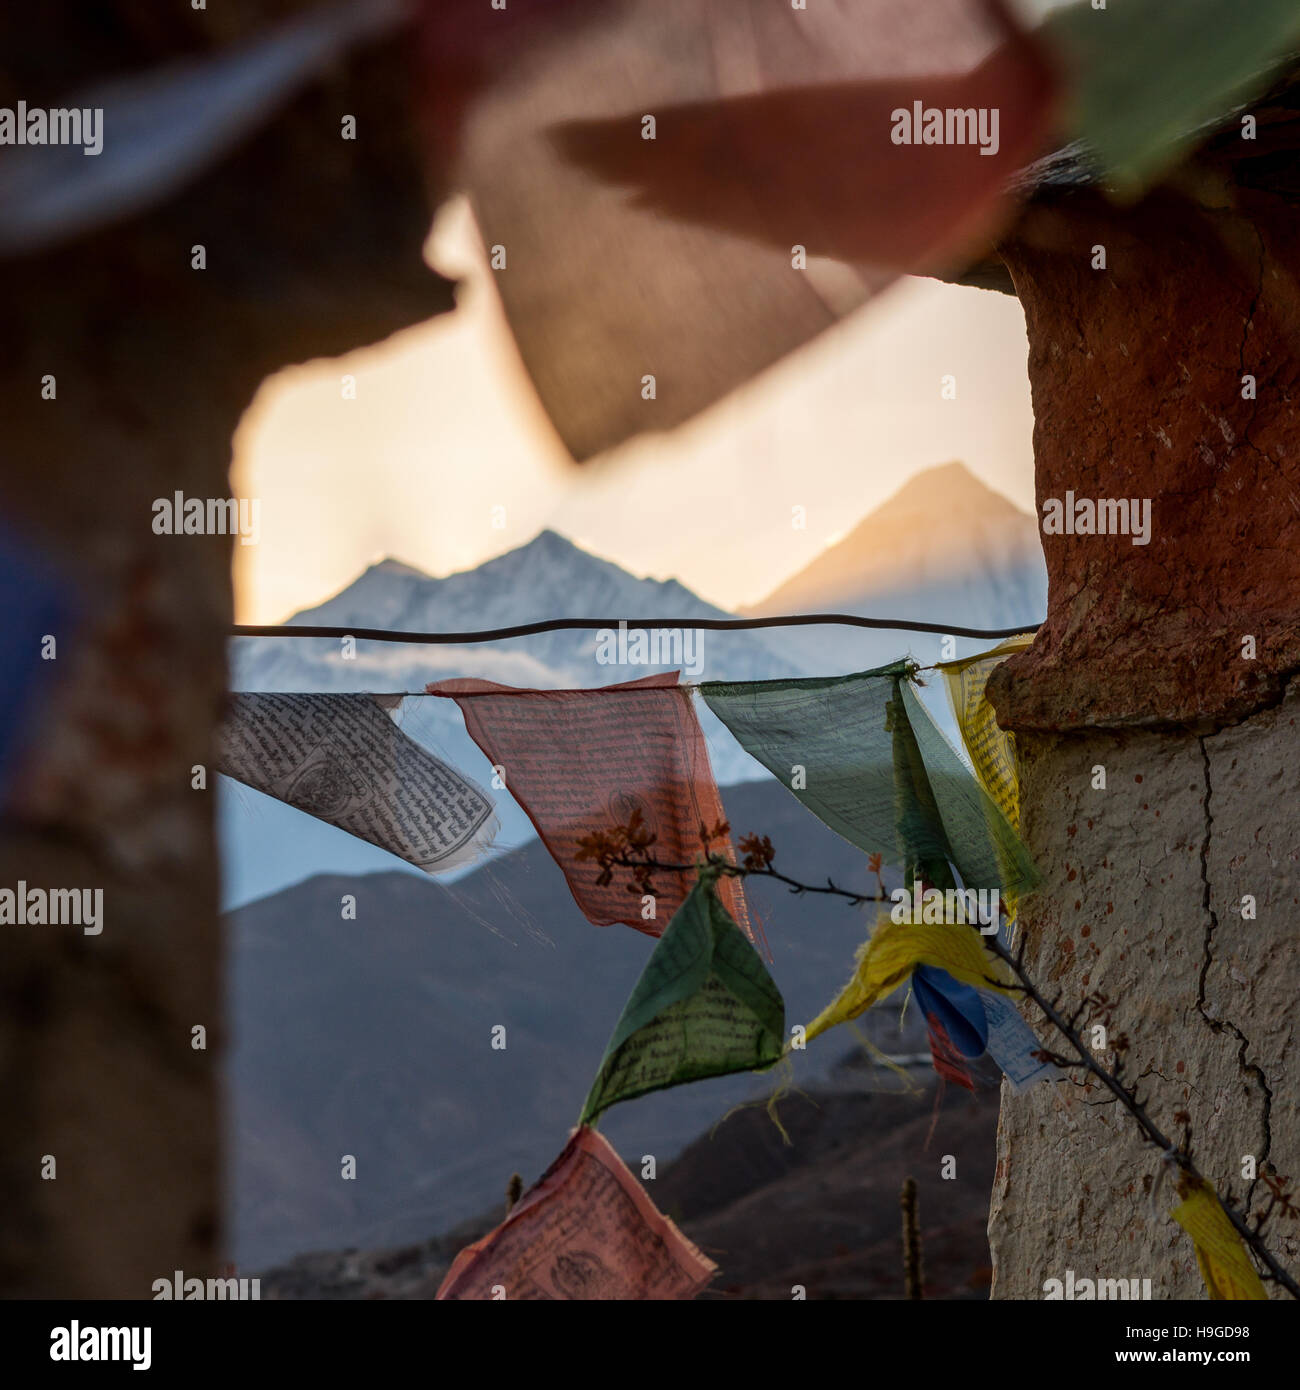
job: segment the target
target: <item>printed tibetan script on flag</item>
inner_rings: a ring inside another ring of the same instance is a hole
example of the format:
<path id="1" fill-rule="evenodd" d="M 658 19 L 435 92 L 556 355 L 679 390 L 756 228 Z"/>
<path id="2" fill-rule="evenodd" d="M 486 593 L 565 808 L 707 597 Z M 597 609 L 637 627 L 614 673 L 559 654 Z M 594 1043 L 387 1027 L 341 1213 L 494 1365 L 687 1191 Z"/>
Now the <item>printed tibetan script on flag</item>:
<path id="1" fill-rule="evenodd" d="M 753 945 L 741 933 L 713 892 L 716 874 L 705 873 L 675 915 L 654 950 L 618 1022 L 582 1112 L 581 1123 L 590 1123 L 609 1106 L 659 1089 L 715 1076 L 770 1067 L 781 1058 L 785 1027 L 784 1001 Z"/>
<path id="2" fill-rule="evenodd" d="M 1013 1094 L 1019 1094 L 1037 1081 L 1058 1079 L 1062 1074 L 1056 1064 L 1035 1056 L 1044 1046 L 1023 1018 L 1014 999 L 991 990 L 980 990 L 980 996 L 984 1004 L 988 1035 L 987 1051 L 1001 1070 Z"/>
<path id="3" fill-rule="evenodd" d="M 593 1129 L 576 1129 L 563 1152 L 539 1182 L 524 1195 L 499 1227 L 458 1254 L 438 1292 L 438 1300 L 688 1300 L 709 1282 L 717 1268 L 659 1211 L 607 1141 Z"/>
<path id="4" fill-rule="evenodd" d="M 1012 827 L 1019 830 L 1018 776 L 1015 759 L 1014 735 L 1000 728 L 986 694 L 987 681 L 993 669 L 1009 656 L 1026 650 L 1033 643 L 1033 634 L 1026 634 L 1007 640 L 988 652 L 939 665 L 963 741 L 978 777 Z"/>
<path id="5" fill-rule="evenodd" d="M 555 690 L 520 689 L 476 679 L 452 679 L 428 685 L 428 694 L 456 699 L 470 734 L 529 817 L 566 878 L 578 906 L 593 925 L 622 923 L 657 937 L 691 890 L 702 853 L 701 826 L 710 833 L 726 819 L 689 691 L 679 686 L 674 672 L 603 688 Z M 653 858 L 685 869 L 654 872 L 654 917 L 646 917 L 641 892 L 629 892 L 630 874 L 617 868 L 606 883 L 599 864 L 578 858 L 582 838 L 629 823 L 634 811 L 654 835 Z M 719 884 L 719 897 L 734 920 L 749 934 L 748 918 L 740 885 L 733 878 Z M 730 844 L 720 836 L 708 848 L 729 854 Z"/>
<path id="6" fill-rule="evenodd" d="M 398 728 L 378 697 L 366 694 L 243 693 L 232 695 L 228 715 L 219 735 L 218 771 L 390 852 L 434 875 L 474 861 L 491 844 L 498 827 L 492 800 L 480 787 L 434 756 Z"/>

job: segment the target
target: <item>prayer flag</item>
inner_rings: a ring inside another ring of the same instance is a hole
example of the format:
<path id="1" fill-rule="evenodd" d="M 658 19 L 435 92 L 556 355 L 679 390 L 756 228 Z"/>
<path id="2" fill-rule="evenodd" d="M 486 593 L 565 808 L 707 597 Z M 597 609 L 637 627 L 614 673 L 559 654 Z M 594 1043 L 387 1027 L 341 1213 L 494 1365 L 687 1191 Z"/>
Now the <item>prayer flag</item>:
<path id="1" fill-rule="evenodd" d="M 930 884 L 951 882 L 949 864 L 956 865 L 965 887 L 1022 892 L 1037 884 L 1038 874 L 1012 828 L 945 739 L 907 685 L 908 664 L 899 663 L 850 676 L 741 683 L 708 682 L 699 686 L 702 697 L 744 747 L 815 814 L 849 842 L 903 869 L 906 883 L 917 877 Z"/>
<path id="2" fill-rule="evenodd" d="M 785 1031 L 784 1001 L 757 952 L 733 922 L 713 891 L 718 874 L 705 871 L 660 938 L 613 1032 L 596 1080 L 584 1104 L 580 1123 L 592 1123 L 608 1106 L 660 1089 L 705 1078 L 770 1067 L 781 1058 Z"/>
<path id="3" fill-rule="evenodd" d="M 1300 41 L 1300 11 L 1293 0 L 1184 0 L 1127 0 L 1111 6 L 1105 23 L 1097 24 L 1096 5 L 1070 4 L 1049 14 L 1037 32 L 1052 49 L 1070 82 L 1072 131 L 1084 145 L 1090 165 L 1100 167 L 1107 185 L 1129 202 L 1228 118 L 1265 91 L 1293 60 Z"/>
<path id="4" fill-rule="evenodd" d="M 987 1050 L 988 1028 L 983 1001 L 979 991 L 955 980 L 944 971 L 923 965 L 916 968 L 912 977 L 912 990 L 918 1004 L 927 1020 L 937 1019 L 943 1028 L 945 1036 L 960 1055 L 969 1058 L 979 1057 Z"/>
<path id="5" fill-rule="evenodd" d="M 386 706 L 400 705 L 400 699 L 366 694 L 242 693 L 231 695 L 227 717 L 218 735 L 218 771 L 392 853 L 434 875 L 474 862 L 492 842 L 498 827 L 493 801 L 481 788 L 422 747 L 398 728 Z"/>
<path id="6" fill-rule="evenodd" d="M 1024 1020 L 1013 997 L 984 988 L 979 993 L 984 1006 L 988 1035 L 987 1050 L 1002 1072 L 1014 1095 L 1019 1094 L 1037 1081 L 1058 1079 L 1062 1073 L 1054 1063 L 1033 1056 L 1044 1047 L 1036 1034 Z"/>
<path id="7" fill-rule="evenodd" d="M 808 1025 L 806 1036 L 808 1041 L 832 1027 L 855 1018 L 907 980 L 917 965 L 929 965 L 947 971 L 953 978 L 979 989 L 1005 989 L 1005 968 L 997 958 L 983 948 L 978 931 L 966 924 L 894 923 L 887 914 L 882 914 L 870 939 L 858 950 L 855 974 L 834 1001 Z"/>
<path id="8" fill-rule="evenodd" d="M 674 672 L 607 687 L 558 690 L 519 689 L 479 679 L 450 679 L 428 685 L 428 694 L 456 700 L 469 733 L 493 765 L 496 774 L 524 809 L 566 878 L 578 906 L 595 926 L 622 922 L 656 938 L 691 891 L 706 846 L 700 835 L 703 828 L 710 849 L 730 853 L 729 837 L 712 834 L 726 819 L 709 762 L 706 743 L 687 690 L 679 685 Z M 653 873 L 653 893 L 644 894 L 625 867 L 606 875 L 599 864 L 581 856 L 583 839 L 630 823 L 635 812 L 654 840 L 649 850 L 659 862 L 682 867 Z M 750 934 L 743 893 L 734 878 L 719 883 L 717 891 L 730 916 Z"/>
<path id="9" fill-rule="evenodd" d="M 1184 1173 L 1179 1180 L 1179 1193 L 1185 1199 L 1171 1214 L 1193 1239 L 1199 1267 L 1211 1300 L 1263 1300 L 1267 1298 L 1262 1282 L 1239 1235 L 1226 1214 L 1213 1187 Z"/>
<path id="10" fill-rule="evenodd" d="M 5 617 L 0 633 L 0 801 L 8 801 L 12 793 L 11 780 L 20 774 L 32 747 L 33 728 L 66 670 L 65 664 L 50 658 L 57 655 L 58 643 L 70 640 L 79 611 L 70 582 L 46 556 L 21 538 L 8 527 L 0 524 L 0 609 Z"/>
<path id="11" fill-rule="evenodd" d="M 499 1227 L 458 1254 L 436 1295 L 438 1300 L 655 1300 L 690 1299 L 709 1282 L 717 1268 L 656 1207 L 607 1141 L 597 1131 L 581 1126 L 540 1181 L 527 1191 Z"/>
<path id="12" fill-rule="evenodd" d="M 442 188 L 468 191 L 510 330 L 555 429 L 576 458 L 587 458 L 639 432 L 675 427 L 822 331 L 909 270 L 959 266 L 1009 206 L 1011 175 L 1039 152 L 1058 84 L 1033 37 L 992 0 L 929 0 L 922 6 L 875 0 L 796 7 L 759 0 L 629 0 L 616 6 L 553 0 L 512 0 L 508 7 L 426 0 L 422 51 L 433 177 Z"/>
<path id="13" fill-rule="evenodd" d="M 1018 776 L 1015 759 L 1014 734 L 1001 729 L 986 695 L 987 680 L 993 669 L 1009 656 L 1026 650 L 1033 643 L 1033 634 L 1026 634 L 1006 640 L 990 651 L 939 665 L 964 744 L 979 779 L 1013 829 L 1019 830 Z"/>
<path id="14" fill-rule="evenodd" d="M 1009 656 L 1027 649 L 1034 641 L 1032 632 L 1008 639 L 989 652 L 939 665 L 964 744 L 978 778 L 1011 828 L 1018 834 L 1020 825 L 1018 771 L 1016 762 L 1014 734 L 1001 729 L 986 694 L 987 680 L 993 669 Z M 1017 916 L 1019 893 L 1009 889 L 1004 895 L 1009 919 Z"/>
<path id="15" fill-rule="evenodd" d="M 929 1041 L 933 1069 L 942 1080 L 951 1081 L 974 1093 L 975 1088 L 973 1080 L 961 1054 L 954 1046 L 937 1016 L 927 1014 L 926 1019 L 929 1030 Z"/>

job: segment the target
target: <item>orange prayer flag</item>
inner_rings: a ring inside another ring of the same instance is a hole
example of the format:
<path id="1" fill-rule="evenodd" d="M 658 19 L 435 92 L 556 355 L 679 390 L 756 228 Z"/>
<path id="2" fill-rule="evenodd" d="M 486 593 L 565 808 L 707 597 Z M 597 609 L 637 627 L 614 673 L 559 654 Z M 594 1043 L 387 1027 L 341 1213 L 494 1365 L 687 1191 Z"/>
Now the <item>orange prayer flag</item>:
<path id="1" fill-rule="evenodd" d="M 436 1295 L 438 1300 L 494 1299 L 525 1300 L 667 1300 L 691 1298 L 710 1281 L 717 1268 L 656 1207 L 607 1141 L 597 1131 L 583 1127 L 575 1130 L 564 1151 L 496 1229 L 458 1254 Z"/>
<path id="2" fill-rule="evenodd" d="M 477 679 L 453 679 L 429 684 L 427 693 L 457 700 L 468 731 L 527 814 L 562 871 L 583 914 L 595 925 L 622 923 L 658 938 L 691 889 L 703 851 L 701 827 L 710 835 L 708 848 L 730 854 L 729 837 L 712 834 L 726 819 L 689 689 L 679 686 L 674 672 L 607 687 L 559 690 L 520 689 Z M 582 839 L 629 823 L 635 813 L 654 839 L 649 852 L 658 861 L 684 868 L 653 873 L 651 903 L 626 869 L 617 869 L 606 883 L 600 864 L 579 857 Z M 744 896 L 737 879 L 720 881 L 717 895 L 729 914 L 752 940 Z"/>

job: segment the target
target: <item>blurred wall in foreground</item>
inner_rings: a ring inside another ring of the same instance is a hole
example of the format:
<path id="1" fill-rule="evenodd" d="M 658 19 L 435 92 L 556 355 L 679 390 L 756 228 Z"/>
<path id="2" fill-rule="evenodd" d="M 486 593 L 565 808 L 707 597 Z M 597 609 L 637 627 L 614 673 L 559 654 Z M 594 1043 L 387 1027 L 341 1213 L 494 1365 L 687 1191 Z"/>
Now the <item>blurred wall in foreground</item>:
<path id="1" fill-rule="evenodd" d="M 222 1043 L 212 788 L 194 789 L 192 768 L 211 767 L 211 734 L 225 694 L 224 631 L 231 617 L 230 536 L 154 534 L 154 499 L 227 497 L 232 433 L 261 380 L 285 362 L 345 351 L 450 308 L 449 288 L 420 258 L 429 219 L 394 47 L 379 45 L 334 66 L 234 153 L 149 212 L 49 249 L 0 260 L 0 407 L 4 420 L 0 513 L 60 569 L 78 599 L 81 621 L 57 631 L 57 657 L 39 668 L 41 715 L 22 775 L 10 784 L 0 856 L 0 885 L 102 889 L 102 931 L 33 924 L 0 927 L 0 1181 L 6 1216 L 0 1231 L 0 1295 L 149 1298 L 154 1279 L 211 1274 L 222 1258 L 216 1064 Z M 67 0 L 0 17 L 0 105 L 65 106 L 84 85 L 265 33 L 272 20 L 304 6 L 229 0 L 204 12 L 120 1 L 88 10 Z M 340 139 L 341 114 L 357 116 L 358 139 Z M 207 1029 L 205 1050 L 192 1047 L 195 1027 Z M 197 245 L 205 248 L 206 268 L 193 268 Z"/>

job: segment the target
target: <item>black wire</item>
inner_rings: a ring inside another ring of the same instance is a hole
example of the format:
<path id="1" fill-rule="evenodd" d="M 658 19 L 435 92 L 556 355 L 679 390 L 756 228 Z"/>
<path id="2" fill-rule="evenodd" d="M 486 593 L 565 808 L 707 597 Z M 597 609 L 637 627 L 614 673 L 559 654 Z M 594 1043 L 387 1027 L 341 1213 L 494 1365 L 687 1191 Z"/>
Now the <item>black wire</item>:
<path id="1" fill-rule="evenodd" d="M 495 629 L 459 632 L 410 632 L 379 629 L 288 625 L 233 625 L 230 634 L 237 637 L 353 638 L 359 640 L 425 644 L 471 644 L 532 635 L 551 631 L 617 629 L 623 622 L 629 631 L 656 629 L 733 631 L 792 626 L 837 625 L 873 629 L 893 629 L 981 639 L 1005 638 L 1039 630 L 1037 624 L 1023 624 L 998 630 L 955 626 L 945 627 L 910 620 L 873 618 L 841 614 L 810 614 L 748 619 L 617 619 L 573 618 L 555 619 Z"/>

